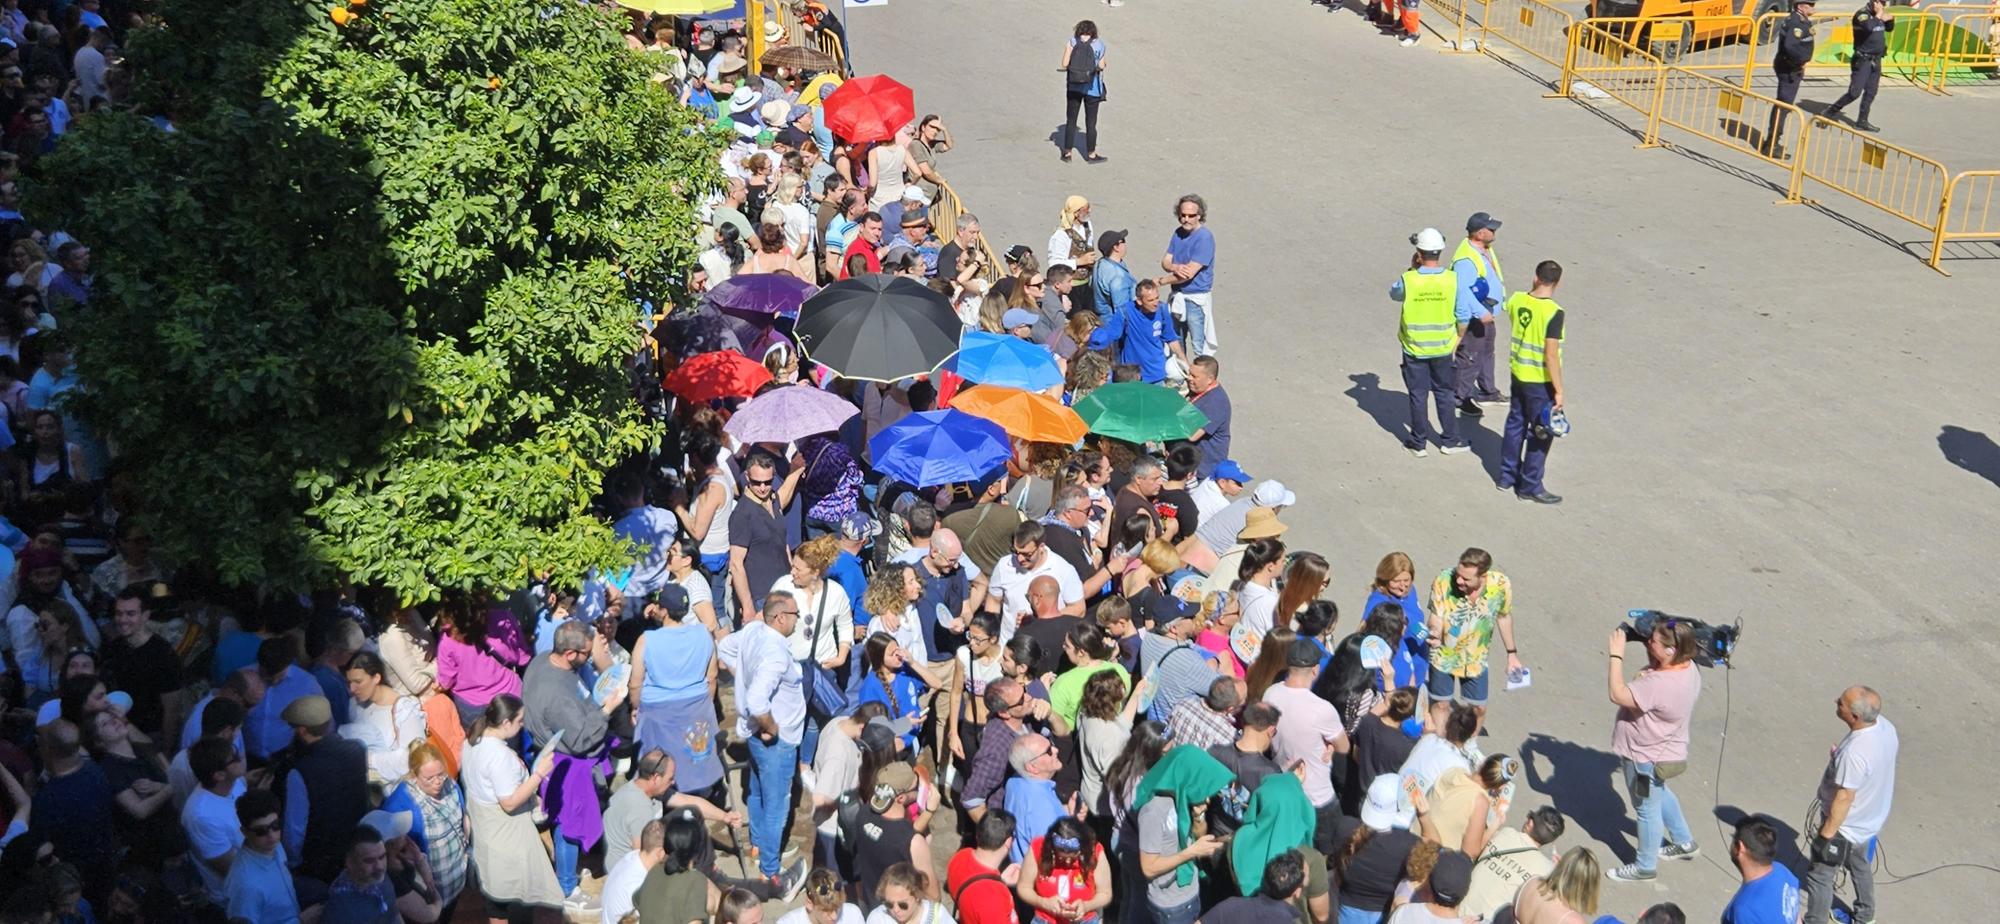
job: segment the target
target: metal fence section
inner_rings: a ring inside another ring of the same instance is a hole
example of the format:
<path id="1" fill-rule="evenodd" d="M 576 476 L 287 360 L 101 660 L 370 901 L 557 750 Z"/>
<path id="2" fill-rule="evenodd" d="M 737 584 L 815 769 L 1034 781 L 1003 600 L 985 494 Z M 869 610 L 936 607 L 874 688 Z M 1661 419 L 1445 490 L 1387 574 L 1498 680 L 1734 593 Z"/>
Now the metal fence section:
<path id="1" fill-rule="evenodd" d="M 1477 50 L 1467 48 L 1465 43 L 1468 15 L 1466 4 L 1476 0 L 1422 0 L 1422 6 L 1445 19 L 1443 24 L 1433 23 L 1433 29 L 1441 35 L 1449 36 L 1450 48 L 1444 50 L 1470 53 Z"/>
<path id="2" fill-rule="evenodd" d="M 1753 31 L 1757 22 L 1748 16 L 1702 16 L 1698 17 L 1589 18 L 1587 24 L 1605 31 L 1661 60 L 1665 65 L 1691 71 L 1734 75 L 1743 72 L 1753 53 Z"/>
<path id="3" fill-rule="evenodd" d="M 1926 11 L 1941 18 L 1941 26 L 1931 49 L 1932 67 L 1931 89 L 1947 96 L 1953 82 L 1985 82 L 2000 74 L 2000 4 L 1954 4 L 1928 7 Z"/>
<path id="4" fill-rule="evenodd" d="M 1556 68 L 1564 68 L 1569 43 L 1569 33 L 1575 28 L 1575 20 L 1569 13 L 1539 0 L 1490 0 L 1485 7 L 1480 30 L 1480 42 L 1482 49 L 1495 41 L 1501 42 Z"/>
<path id="5" fill-rule="evenodd" d="M 1783 131 L 1800 140 L 1810 129 L 1811 116 L 1794 105 L 1737 86 L 1719 77 L 1670 67 L 1662 74 L 1659 109 L 1653 121 L 1655 134 L 1646 140 L 1657 143 L 1659 126 L 1672 127 L 1786 169 L 1792 176 L 1786 186 L 1788 193 L 1797 186 L 1797 173 L 1802 163 L 1798 145 L 1786 146 L 1778 143 Z"/>
<path id="6" fill-rule="evenodd" d="M 1950 175 L 1940 162 L 1823 117 L 1815 117 L 1805 138 L 1789 201 L 1804 201 L 1803 181 L 1812 180 L 1929 231 L 1936 231 Z"/>
<path id="7" fill-rule="evenodd" d="M 2000 170 L 1964 171 L 1954 177 L 1946 191 L 1940 208 L 1928 265 L 1949 276 L 1940 264 L 1944 246 L 1953 240 L 2000 239 Z"/>
<path id="8" fill-rule="evenodd" d="M 1890 34 L 1890 55 L 1882 61 L 1883 87 L 1909 85 L 1929 90 L 1935 68 L 1931 53 L 1945 30 L 1942 18 L 1929 10 L 1913 11 L 1905 7 L 1890 7 L 1890 15 L 1896 20 L 1896 31 Z M 1829 76 L 1850 71 L 1850 56 L 1836 52 L 1839 46 L 1852 46 L 1852 13 L 1816 13 L 1811 17 L 1817 46 L 1815 57 L 1805 67 L 1807 75 Z M 1773 11 L 1759 18 L 1751 33 L 1752 47 L 1744 64 L 1743 79 L 1747 87 L 1756 74 L 1770 71 L 1787 14 Z M 1902 77 L 1903 84 L 1885 78 Z"/>
<path id="9" fill-rule="evenodd" d="M 1647 137 L 1653 135 L 1649 120 L 1657 112 L 1662 62 L 1644 51 L 1585 20 L 1571 28 L 1567 62 L 1557 95 L 1570 97 L 1579 83 L 1586 83 L 1649 119 Z"/>

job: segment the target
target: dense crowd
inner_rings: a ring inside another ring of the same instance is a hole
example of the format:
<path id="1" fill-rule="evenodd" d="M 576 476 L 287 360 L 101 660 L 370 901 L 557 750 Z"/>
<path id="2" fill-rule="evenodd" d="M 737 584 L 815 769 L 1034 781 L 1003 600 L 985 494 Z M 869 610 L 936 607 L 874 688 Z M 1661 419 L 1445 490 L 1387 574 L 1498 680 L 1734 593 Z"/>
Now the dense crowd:
<path id="1" fill-rule="evenodd" d="M 987 334 L 1056 371 L 1038 395 L 1059 418 L 1130 383 L 1182 422 L 1169 438 L 1031 438 L 1009 431 L 996 457 L 948 449 L 926 463 L 972 465 L 965 477 L 912 478 L 886 461 L 883 436 L 993 388 L 959 363 L 885 381 L 851 377 L 814 357 L 793 333 L 800 306 L 749 315 L 705 300 L 671 313 L 633 366 L 669 437 L 658 454 L 617 466 L 602 492 L 605 517 L 635 551 L 628 567 L 410 606 L 369 587 L 284 594 L 223 585 L 199 564 L 157 560 L 101 445 L 60 413 L 73 379 L 57 319 L 89 299 L 89 249 L 12 212 L 12 177 L 0 182 L 14 261 L 0 370 L 0 435 L 19 438 L 4 531 L 5 657 L 0 921 L 13 924 L 238 920 L 258 924 L 550 919 L 755 924 L 776 900 L 787 924 L 1177 922 L 1592 921 L 1603 877 L 1641 881 L 1699 850 L 1667 782 L 1687 760 L 1688 718 L 1700 689 L 1693 626 L 1665 619 L 1639 635 L 1649 667 L 1627 679 L 1624 635 L 1611 638 L 1613 742 L 1640 823 L 1637 857 L 1608 871 L 1590 846 L 1555 849 L 1568 824 L 1554 808 L 1514 809 L 1522 759 L 1483 751 L 1479 734 L 1494 684 L 1526 681 L 1513 620 L 1515 587 L 1481 548 L 1428 567 L 1390 551 L 1367 581 L 1336 585 L 1326 557 L 1285 543 L 1296 494 L 1233 457 L 1213 294 L 1216 247 L 1203 198 L 1185 194 L 1157 237 L 1099 228 L 1087 198 L 1067 197 L 1044 247 L 1010 246 L 996 267 L 974 215 L 934 229 L 953 137 L 939 116 L 912 117 L 872 140 L 839 135 L 825 103 L 844 82 L 828 61 L 750 70 L 740 24 L 634 16 L 630 43 L 661 58 L 661 80 L 731 133 L 689 288 L 699 298 L 732 281 L 780 275 L 832 291 L 887 275 L 921 285 L 968 339 Z M 0 18 L 9 172 L 120 91 L 111 34 L 92 1 L 9 3 Z M 1858 920 L 1873 917 L 1865 864 L 1824 846 L 1867 844 L 1887 816 L 1896 740 L 1873 691 L 1854 688 L 1837 705 L 1852 733 L 1829 769 L 1808 921 L 1824 921 L 1837 869 L 1856 878 Z M 1802 897 L 1767 820 L 1747 818 L 1729 849 L 1746 882 L 1726 921 L 1793 922 Z M 1105 45 L 1091 23 L 1079 23 L 1061 61 L 1094 160 Z M 839 408 L 825 426 L 778 440 L 738 438 L 750 408 L 805 391 Z M 718 393 L 689 394 L 673 373 L 706 362 L 749 370 Z M 798 9 L 808 30 L 839 28 L 822 6 Z M 1684 920 L 1670 902 L 1644 911 L 1647 924 Z M 1337 598 L 1361 599 L 1345 623 Z"/>

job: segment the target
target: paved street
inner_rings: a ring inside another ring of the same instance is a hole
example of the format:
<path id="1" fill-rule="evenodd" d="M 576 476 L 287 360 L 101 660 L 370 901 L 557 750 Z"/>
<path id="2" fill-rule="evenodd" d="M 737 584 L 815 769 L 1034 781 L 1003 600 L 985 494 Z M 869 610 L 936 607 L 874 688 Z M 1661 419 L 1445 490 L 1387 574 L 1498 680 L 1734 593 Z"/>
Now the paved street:
<path id="1" fill-rule="evenodd" d="M 1915 227 L 1836 202 L 1845 213 L 1773 205 L 1771 191 L 1671 150 L 1634 151 L 1631 136 L 1490 58 L 1396 46 L 1358 16 L 1288 0 L 1259 3 L 1133 0 L 1119 10 L 1083 0 L 900 0 L 851 15 L 852 54 L 860 72 L 888 71 L 917 89 L 918 111 L 942 113 L 960 145 L 939 162 L 998 250 L 1022 241 L 1041 251 L 1067 193 L 1091 197 L 1098 229 L 1131 228 L 1135 270 L 1157 269 L 1178 193 L 1204 194 L 1217 240 L 1222 377 L 1236 404 L 1235 456 L 1256 476 L 1280 478 L 1301 495 L 1287 540 L 1331 558 L 1343 628 L 1353 627 L 1375 560 L 1393 548 L 1410 552 L 1426 581 L 1468 545 L 1484 546 L 1515 581 L 1522 653 L 1536 674 L 1532 691 L 1496 696 L 1487 751 L 1523 746 L 1532 771 L 1519 808 L 1552 801 L 1574 821 L 1561 847 L 1592 840 L 1629 859 L 1632 827 L 1612 779 L 1603 644 L 1627 609 L 1646 606 L 1747 627 L 1735 676 L 1706 673 L 1691 770 L 1674 782 L 1706 853 L 1644 886 L 1606 884 L 1605 911 L 1627 918 L 1670 896 L 1696 920 L 1713 921 L 1737 882 L 1714 818 L 1758 810 L 1797 830 L 1840 725 L 1833 699 L 1847 683 L 1876 686 L 1904 739 L 1900 783 L 1885 843 L 1895 873 L 1992 859 L 1994 850 L 1963 834 L 2000 823 L 1982 753 L 1992 754 L 1999 654 L 1987 610 L 2000 504 L 2000 414 L 1985 365 L 2000 343 L 1988 318 L 2000 278 L 2000 247 L 1972 248 L 1945 279 L 1896 246 L 1919 238 Z M 1388 285 L 1406 264 L 1408 234 L 1432 224 L 1455 243 L 1467 215 L 1483 209 L 1506 221 L 1498 245 L 1513 284 L 1524 287 L 1540 258 L 1564 263 L 1571 435 L 1553 453 L 1548 486 L 1569 499 L 1559 509 L 1526 505 L 1495 489 L 1501 414 L 1472 427 L 1475 456 L 1410 458 L 1394 435 L 1406 413 Z M 1906 144 L 1933 136 L 1955 169 L 2000 167 L 1991 139 L 2000 99 L 1985 89 L 1943 99 L 1885 89 L 1876 118 Z M 1063 117 L 1060 54 L 1072 23 L 1094 18 L 1109 46 L 1101 165 L 1060 164 L 1050 139 Z M 2000 883 L 1994 872 L 1950 868 L 1905 885 L 1877 876 L 1884 920 L 1948 920 Z"/>

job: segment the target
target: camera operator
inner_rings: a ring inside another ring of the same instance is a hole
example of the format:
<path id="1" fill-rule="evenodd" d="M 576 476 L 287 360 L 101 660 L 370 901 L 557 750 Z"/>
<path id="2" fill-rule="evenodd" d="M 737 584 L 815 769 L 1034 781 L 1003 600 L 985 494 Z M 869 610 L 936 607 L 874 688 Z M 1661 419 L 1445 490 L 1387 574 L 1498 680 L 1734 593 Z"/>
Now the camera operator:
<path id="1" fill-rule="evenodd" d="M 1690 621 L 1670 618 L 1655 622 L 1645 644 L 1649 665 L 1628 683 L 1623 674 L 1623 658 L 1629 637 L 1623 625 L 1612 632 L 1609 641 L 1608 697 L 1619 709 L 1614 725 L 1612 749 L 1621 759 L 1622 774 L 1637 817 L 1637 848 L 1634 862 L 1607 872 L 1611 879 L 1630 882 L 1655 880 L 1659 858 L 1692 859 L 1700 854 L 1677 798 L 1666 783 L 1686 769 L 1690 721 L 1701 690 L 1701 678 L 1693 662 L 1697 645 Z"/>
<path id="2" fill-rule="evenodd" d="M 1837 876 L 1844 867 L 1853 882 L 1855 891 L 1851 920 L 1868 922 L 1876 918 L 1869 846 L 1887 820 L 1891 807 L 1899 743 L 1897 728 L 1880 714 L 1881 700 L 1876 691 L 1861 685 L 1844 690 L 1836 702 L 1836 715 L 1850 729 L 1831 755 L 1816 797 L 1821 815 L 1808 848 L 1809 867 L 1805 889 L 1807 900 L 1803 924 L 1824 924 L 1829 918 Z"/>

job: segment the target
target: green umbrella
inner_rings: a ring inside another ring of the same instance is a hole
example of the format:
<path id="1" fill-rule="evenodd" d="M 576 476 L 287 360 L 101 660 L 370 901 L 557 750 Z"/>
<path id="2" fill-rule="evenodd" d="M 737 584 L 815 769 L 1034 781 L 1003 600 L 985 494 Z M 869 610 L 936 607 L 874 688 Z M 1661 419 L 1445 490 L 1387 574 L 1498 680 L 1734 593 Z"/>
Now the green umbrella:
<path id="1" fill-rule="evenodd" d="M 1207 416 L 1174 390 L 1161 385 L 1138 382 L 1124 382 L 1104 385 L 1092 391 L 1075 405 L 1074 409 L 1094 433 L 1137 443 L 1186 439 L 1209 424 Z"/>

